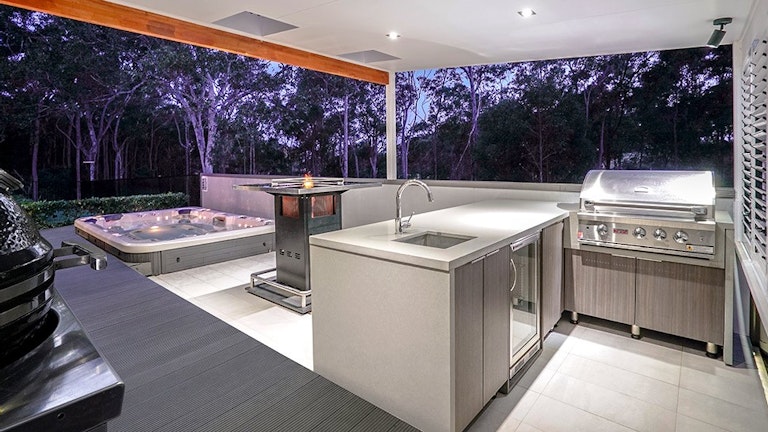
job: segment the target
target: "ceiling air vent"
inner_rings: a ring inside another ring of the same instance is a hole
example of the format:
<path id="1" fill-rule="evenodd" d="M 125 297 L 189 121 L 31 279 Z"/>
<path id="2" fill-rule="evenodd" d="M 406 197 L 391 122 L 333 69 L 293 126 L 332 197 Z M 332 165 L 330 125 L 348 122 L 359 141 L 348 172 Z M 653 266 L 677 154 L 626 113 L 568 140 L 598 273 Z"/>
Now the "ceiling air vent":
<path id="1" fill-rule="evenodd" d="M 218 25 L 258 36 L 265 36 L 297 28 L 296 26 L 280 21 L 269 18 L 248 11 L 244 11 L 234 15 L 218 20 L 212 23 Z"/>
<path id="2" fill-rule="evenodd" d="M 364 63 L 370 63 L 393 60 L 400 60 L 400 58 L 379 51 L 373 50 L 366 50 L 368 51 L 363 51 L 341 54 L 340 57 L 359 62 Z"/>

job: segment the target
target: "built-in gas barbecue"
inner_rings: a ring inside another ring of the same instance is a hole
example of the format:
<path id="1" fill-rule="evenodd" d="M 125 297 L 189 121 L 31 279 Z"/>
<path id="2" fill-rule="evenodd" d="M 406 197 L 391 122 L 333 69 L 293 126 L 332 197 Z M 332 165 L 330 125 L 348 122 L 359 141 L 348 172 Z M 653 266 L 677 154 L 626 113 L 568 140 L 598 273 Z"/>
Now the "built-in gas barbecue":
<path id="1" fill-rule="evenodd" d="M 342 229 L 341 194 L 349 189 L 380 186 L 380 183 L 362 182 L 351 182 L 342 178 L 312 177 L 307 176 L 299 178 L 276 179 L 269 183 L 236 185 L 235 190 L 263 191 L 274 195 L 276 268 L 253 274 L 248 288 L 249 292 L 298 312 L 305 313 L 311 311 L 311 300 L 309 242 L 308 236 Z"/>
<path id="2" fill-rule="evenodd" d="M 715 192 L 712 171 L 659 171 L 595 170 L 589 172 L 584 181 L 580 197 L 577 238 L 583 244 L 709 259 L 713 259 L 715 252 Z"/>

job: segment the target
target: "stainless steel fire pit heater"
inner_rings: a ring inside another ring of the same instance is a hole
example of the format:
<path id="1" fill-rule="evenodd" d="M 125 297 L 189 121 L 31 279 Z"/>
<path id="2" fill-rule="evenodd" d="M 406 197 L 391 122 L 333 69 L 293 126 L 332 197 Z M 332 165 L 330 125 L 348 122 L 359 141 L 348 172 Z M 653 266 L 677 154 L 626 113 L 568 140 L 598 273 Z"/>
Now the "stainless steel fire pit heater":
<path id="1" fill-rule="evenodd" d="M 274 195 L 276 268 L 252 274 L 250 284 L 247 290 L 251 293 L 302 314 L 311 311 L 311 302 L 309 236 L 341 229 L 341 194 L 349 189 L 380 186 L 380 183 L 358 182 L 350 182 L 340 178 L 317 178 L 305 177 L 273 180 L 265 184 L 247 184 L 234 186 L 235 190 L 262 191 Z"/>

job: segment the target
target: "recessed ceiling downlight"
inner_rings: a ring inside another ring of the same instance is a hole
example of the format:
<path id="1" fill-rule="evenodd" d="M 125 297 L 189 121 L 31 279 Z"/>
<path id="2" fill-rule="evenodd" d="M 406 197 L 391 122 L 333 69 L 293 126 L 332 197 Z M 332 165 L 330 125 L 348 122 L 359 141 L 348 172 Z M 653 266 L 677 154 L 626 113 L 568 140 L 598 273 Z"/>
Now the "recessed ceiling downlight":
<path id="1" fill-rule="evenodd" d="M 522 10 L 518 11 L 518 13 L 521 17 L 526 18 L 530 18 L 531 16 L 536 15 L 536 12 L 531 8 L 523 8 Z"/>
<path id="2" fill-rule="evenodd" d="M 385 35 L 391 40 L 395 40 L 401 37 L 402 36 L 398 33 L 393 31 Z"/>

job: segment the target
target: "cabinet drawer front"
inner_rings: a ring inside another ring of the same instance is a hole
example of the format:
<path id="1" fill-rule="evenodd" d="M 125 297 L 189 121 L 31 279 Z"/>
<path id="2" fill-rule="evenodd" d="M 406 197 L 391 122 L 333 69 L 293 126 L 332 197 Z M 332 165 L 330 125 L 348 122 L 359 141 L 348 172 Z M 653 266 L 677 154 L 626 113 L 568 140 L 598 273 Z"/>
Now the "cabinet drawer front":
<path id="1" fill-rule="evenodd" d="M 696 340 L 722 345 L 724 338 L 724 270 L 720 269 L 668 262 L 654 262 L 639 259 L 637 265 L 636 320 L 639 326 Z"/>
<path id="2" fill-rule="evenodd" d="M 565 300 L 566 308 L 576 312 L 626 324 L 633 324 L 635 316 L 634 300 L 635 296 L 635 259 L 615 256 L 608 254 L 568 249 L 566 261 Z"/>

